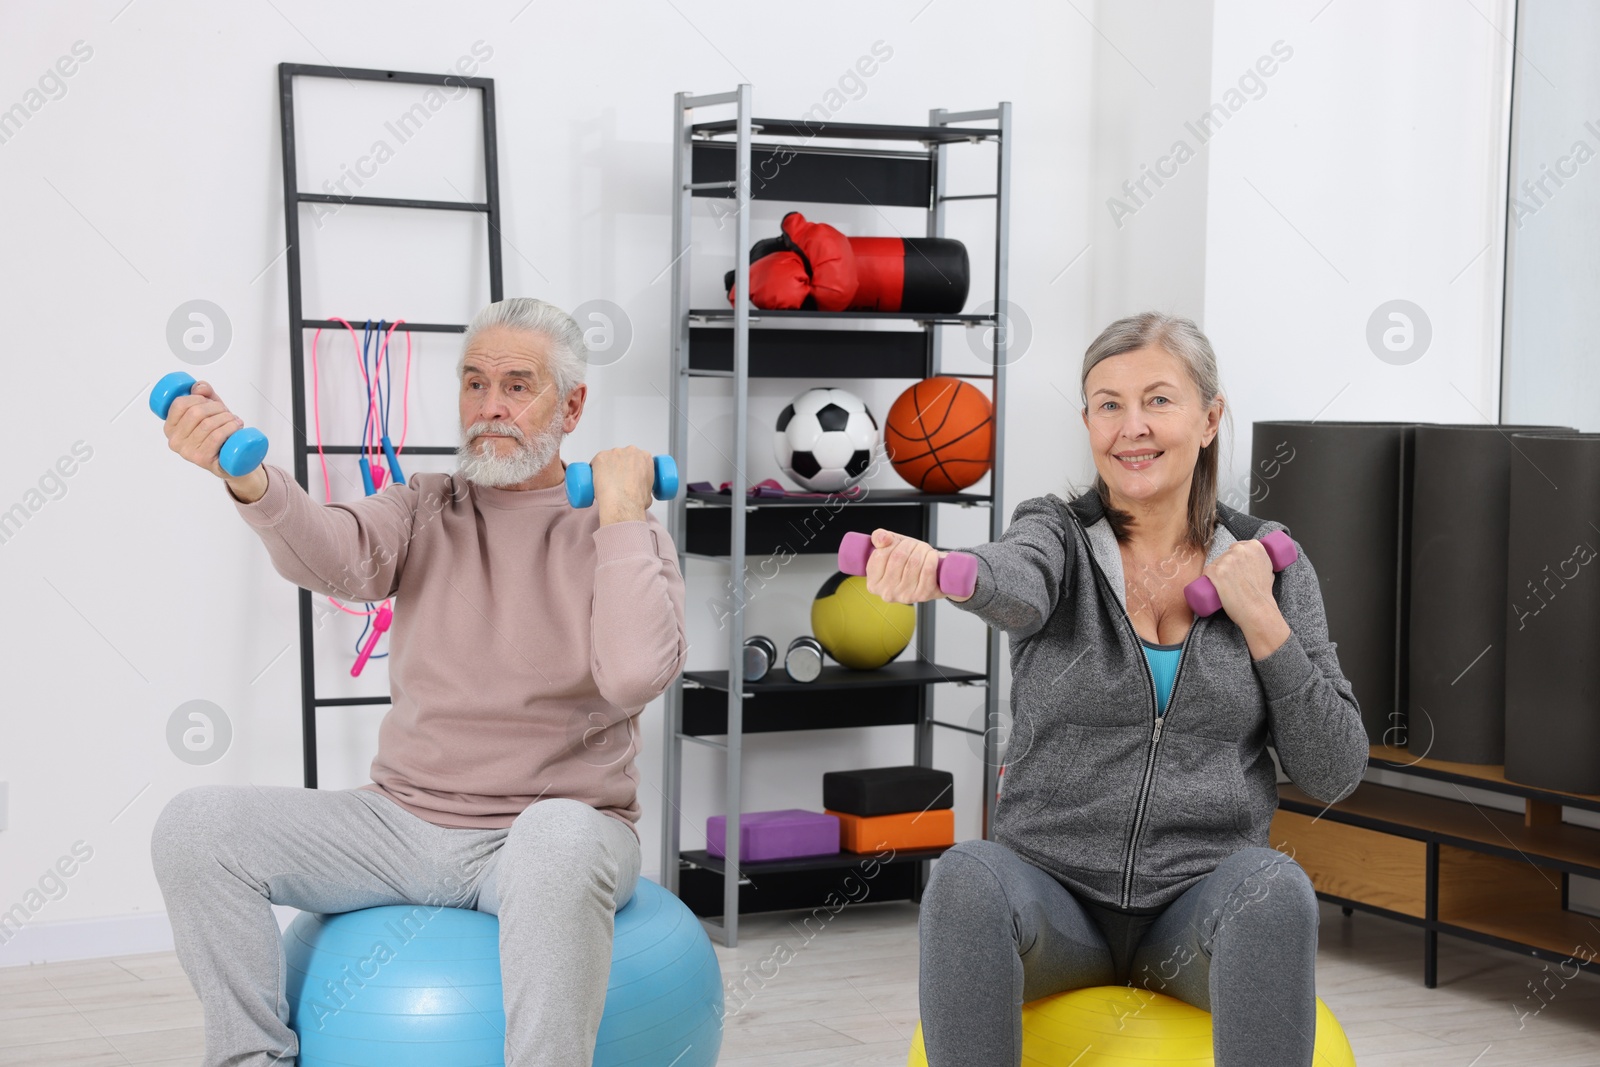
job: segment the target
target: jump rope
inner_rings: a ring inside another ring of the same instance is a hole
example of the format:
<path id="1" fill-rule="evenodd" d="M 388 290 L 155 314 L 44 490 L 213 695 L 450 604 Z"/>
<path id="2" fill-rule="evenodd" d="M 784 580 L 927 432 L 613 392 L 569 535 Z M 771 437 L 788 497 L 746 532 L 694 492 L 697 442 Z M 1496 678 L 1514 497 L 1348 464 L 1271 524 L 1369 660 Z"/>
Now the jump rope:
<path id="1" fill-rule="evenodd" d="M 412 353 L 411 331 L 406 331 L 406 362 L 402 395 L 402 429 L 399 446 L 393 445 L 389 435 L 389 418 L 392 395 L 392 361 L 386 359 L 392 334 L 405 320 L 397 320 L 385 329 L 385 320 L 380 320 L 375 330 L 370 319 L 365 322 L 359 342 L 352 324 L 336 315 L 329 320 L 339 322 L 347 331 L 358 350 L 366 400 L 359 464 L 366 496 L 380 491 L 391 474 L 394 484 L 406 484 L 399 462 L 409 424 L 409 377 Z M 329 596 L 329 604 L 348 614 L 365 617 L 366 623 L 355 644 L 356 659 L 350 673 L 357 678 L 368 660 L 386 658 L 388 653 L 373 655 L 374 649 L 392 621 L 392 598 L 375 607 L 368 601 L 366 611 L 355 611 Z M 318 454 L 324 480 L 325 501 L 331 504 L 331 488 L 320 430 L 318 343 L 323 329 L 317 328 L 311 349 L 314 425 Z"/>

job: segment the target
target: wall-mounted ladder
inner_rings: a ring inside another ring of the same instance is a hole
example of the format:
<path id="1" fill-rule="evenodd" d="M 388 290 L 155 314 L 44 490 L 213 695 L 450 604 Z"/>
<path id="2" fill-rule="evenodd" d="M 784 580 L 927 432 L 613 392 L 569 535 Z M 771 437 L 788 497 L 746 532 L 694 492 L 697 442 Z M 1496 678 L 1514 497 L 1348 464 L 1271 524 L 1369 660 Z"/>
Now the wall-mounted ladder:
<path id="1" fill-rule="evenodd" d="M 285 225 L 288 271 L 288 304 L 294 437 L 294 471 L 297 482 L 308 491 L 308 458 L 317 449 L 307 436 L 304 331 L 343 326 L 339 321 L 303 319 L 299 223 L 300 206 L 309 203 L 475 212 L 486 216 L 491 303 L 502 300 L 501 223 L 498 186 L 494 86 L 490 78 L 280 63 L 279 82 Z M 300 191 L 297 184 L 293 92 L 295 77 L 314 77 L 473 89 L 481 93 L 485 191 L 485 202 L 445 201 L 354 196 Z M 316 712 L 319 707 L 388 704 L 390 697 L 321 698 L 316 695 L 312 593 L 299 589 L 299 610 L 304 778 L 305 788 L 317 788 L 318 777 Z M 465 324 L 403 323 L 397 328 L 405 332 L 464 333 Z M 457 447 L 420 446 L 406 449 L 410 455 L 454 455 Z M 359 455 L 363 449 L 359 445 L 323 445 L 324 454 Z M 354 324 L 372 316 L 356 314 L 344 317 Z"/>

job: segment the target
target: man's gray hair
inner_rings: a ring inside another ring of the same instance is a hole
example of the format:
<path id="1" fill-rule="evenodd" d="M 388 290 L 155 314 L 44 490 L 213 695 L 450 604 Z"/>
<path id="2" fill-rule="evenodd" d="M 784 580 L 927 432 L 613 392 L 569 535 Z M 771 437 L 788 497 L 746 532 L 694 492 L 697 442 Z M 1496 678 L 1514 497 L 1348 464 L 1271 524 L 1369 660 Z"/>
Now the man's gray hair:
<path id="1" fill-rule="evenodd" d="M 564 400 L 576 386 L 585 382 L 587 351 L 582 332 L 571 316 L 553 304 L 532 297 L 513 297 L 488 305 L 475 315 L 465 331 L 457 371 L 457 379 L 462 376 L 467 352 L 479 332 L 494 326 L 541 334 L 550 341 L 549 361 L 545 369 L 554 380 L 559 400 Z"/>

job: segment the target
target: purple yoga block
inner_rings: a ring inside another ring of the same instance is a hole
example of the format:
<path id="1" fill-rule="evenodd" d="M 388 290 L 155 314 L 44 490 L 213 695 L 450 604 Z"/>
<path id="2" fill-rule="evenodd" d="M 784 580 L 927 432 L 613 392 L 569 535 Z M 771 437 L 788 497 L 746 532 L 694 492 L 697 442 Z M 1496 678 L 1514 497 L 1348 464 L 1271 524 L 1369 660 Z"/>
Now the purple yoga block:
<path id="1" fill-rule="evenodd" d="M 785 809 L 772 811 L 743 813 L 740 818 L 740 862 L 754 862 L 807 856 L 835 854 L 840 851 L 840 823 L 836 816 L 797 809 Z M 707 849 L 710 857 L 725 856 L 726 815 L 709 817 L 707 825 Z"/>

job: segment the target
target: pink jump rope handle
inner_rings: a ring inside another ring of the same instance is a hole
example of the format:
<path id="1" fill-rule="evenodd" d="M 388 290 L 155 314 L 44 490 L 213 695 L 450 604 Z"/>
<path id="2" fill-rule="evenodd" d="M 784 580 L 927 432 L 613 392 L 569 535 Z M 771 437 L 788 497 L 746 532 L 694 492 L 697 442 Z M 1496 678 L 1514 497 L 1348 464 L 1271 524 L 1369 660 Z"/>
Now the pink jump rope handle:
<path id="1" fill-rule="evenodd" d="M 1185 586 L 1184 594 L 1188 604 L 1197 616 L 1208 617 L 1221 609 L 1221 602 L 1214 585 L 1209 578 L 1203 576 Z M 1280 572 L 1296 560 L 1298 554 L 1294 544 L 1286 531 L 1274 531 L 1259 539 L 1268 554 L 1274 572 Z"/>
<path id="2" fill-rule="evenodd" d="M 392 609 L 385 603 L 378 610 L 375 617 L 373 632 L 363 647 L 350 672 L 352 677 L 358 677 L 372 653 L 379 639 L 389 628 L 392 618 Z"/>
<path id="3" fill-rule="evenodd" d="M 940 590 L 948 596 L 970 597 L 974 590 L 978 558 L 968 553 L 952 552 L 941 559 L 938 569 L 938 582 Z M 867 561 L 873 551 L 870 535 L 858 532 L 845 533 L 838 551 L 838 569 L 845 574 L 863 576 L 867 573 Z"/>

